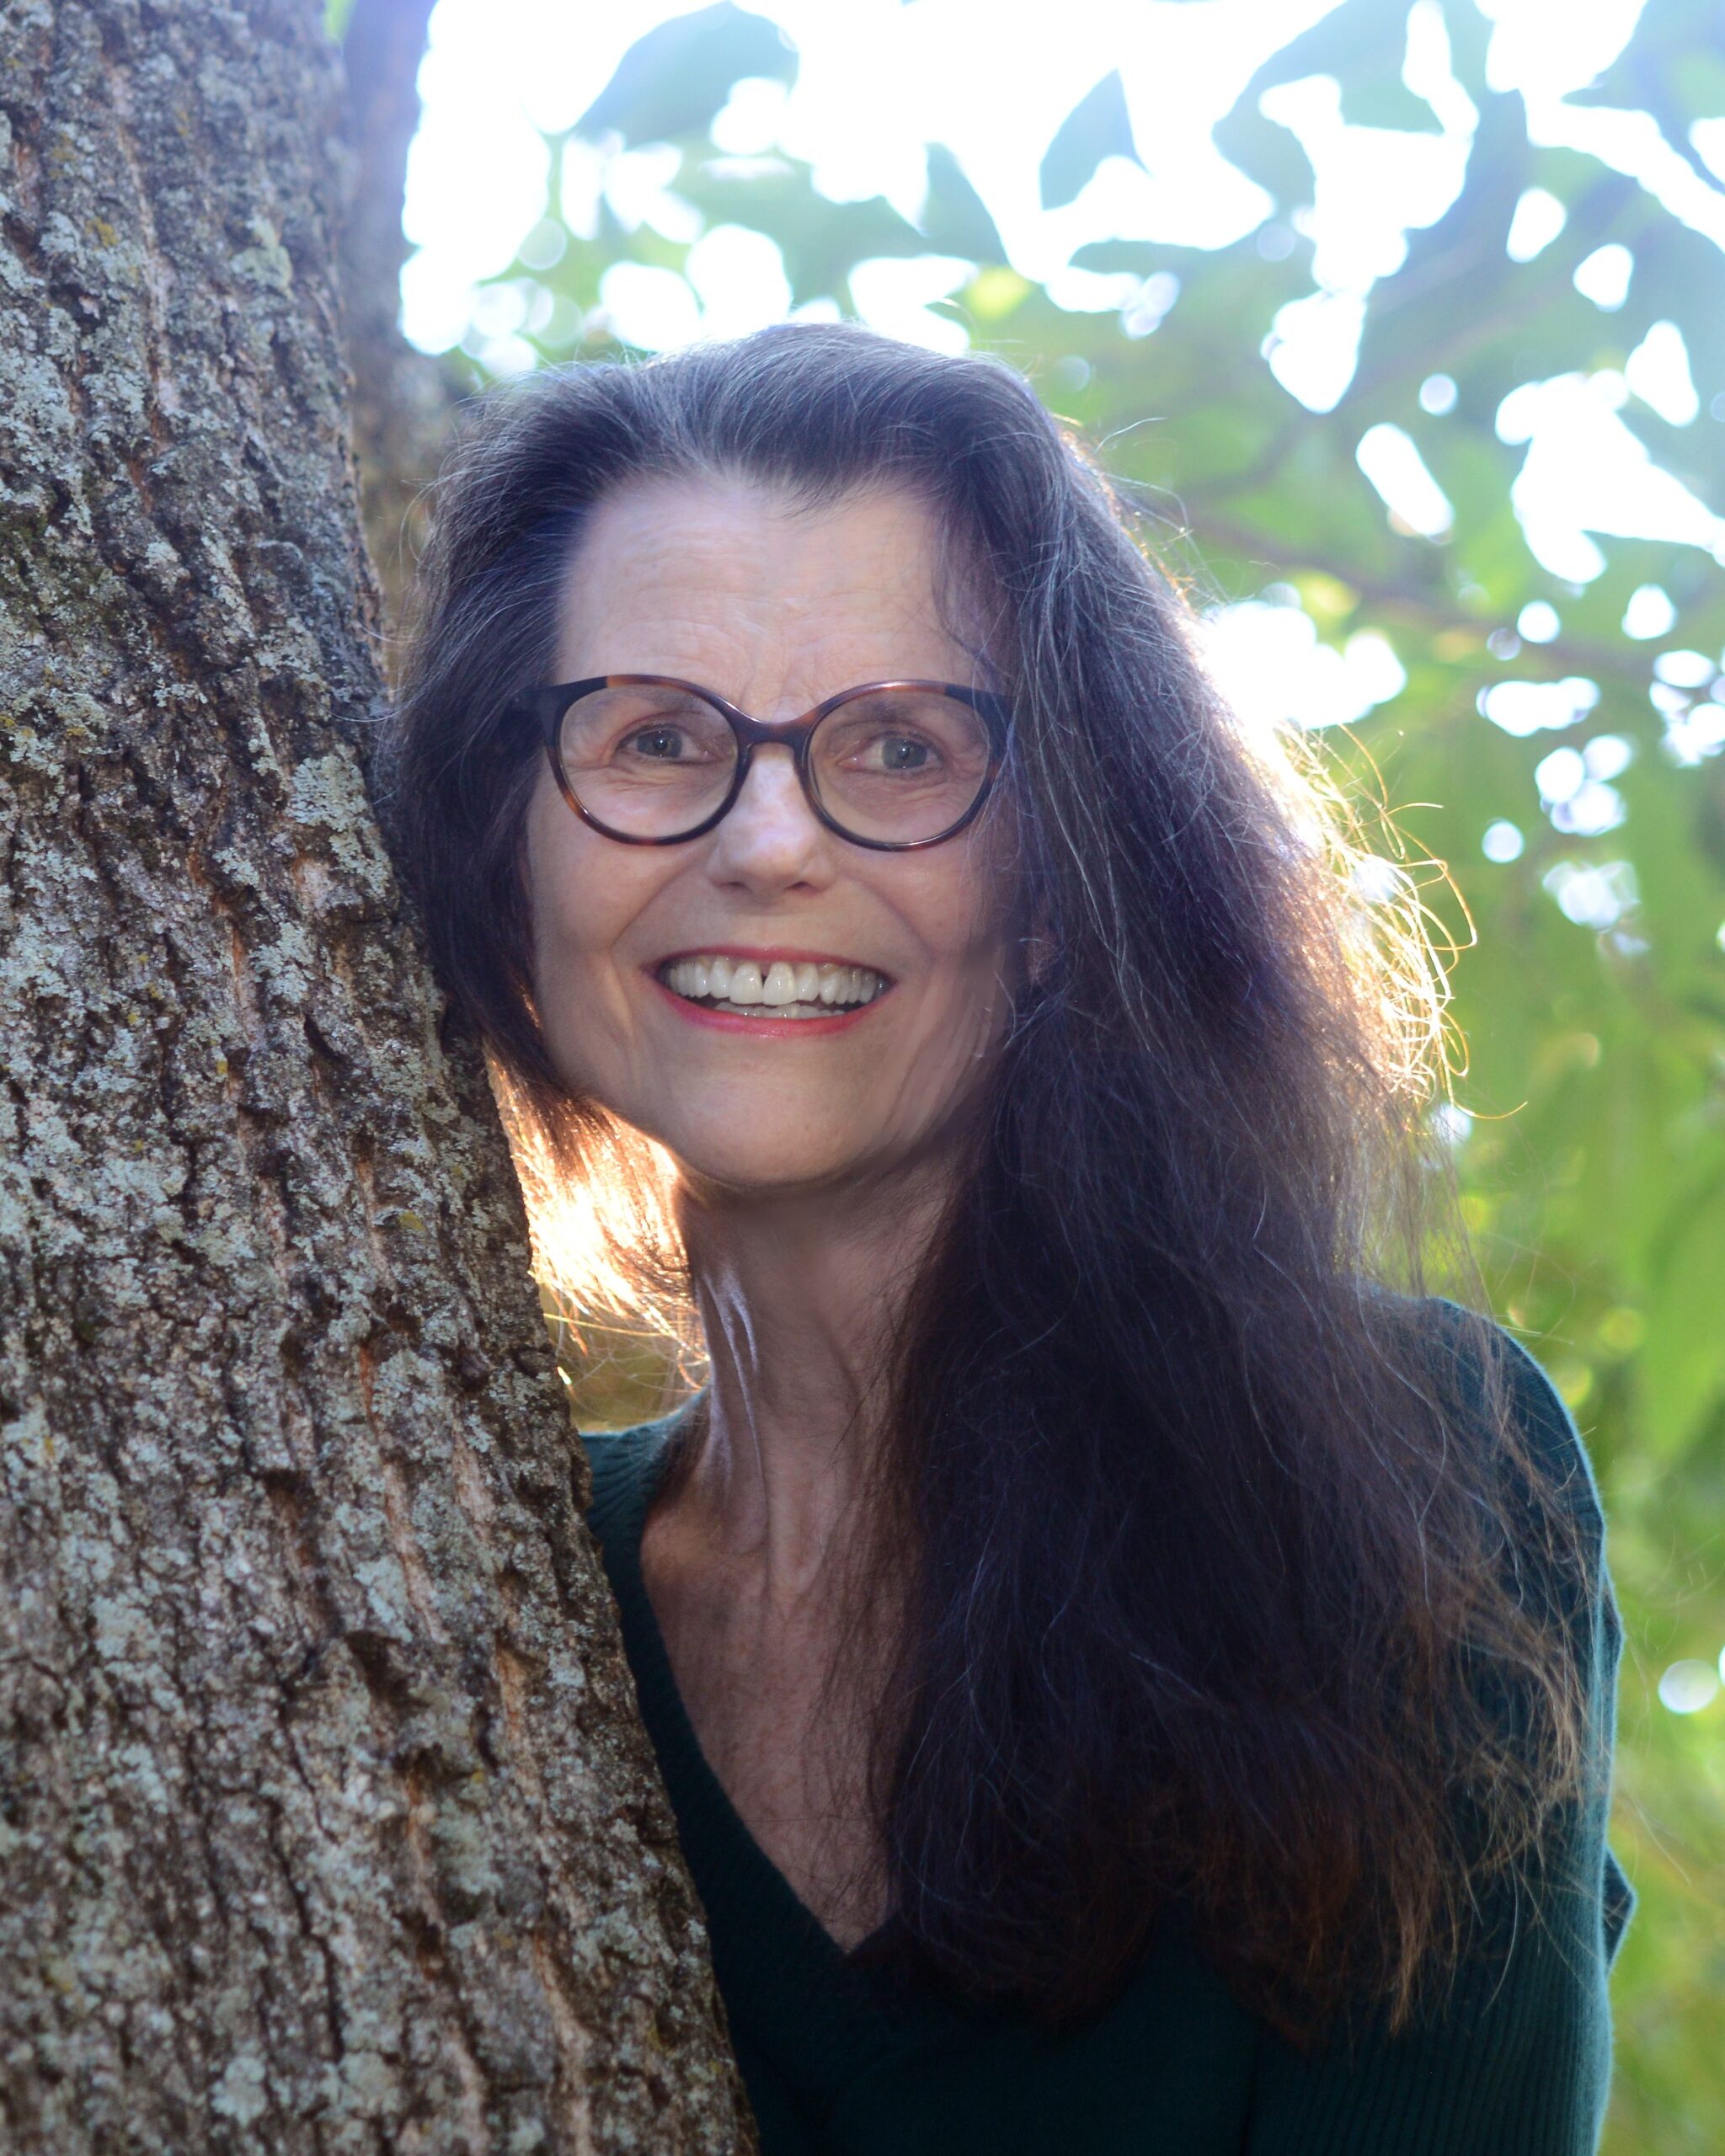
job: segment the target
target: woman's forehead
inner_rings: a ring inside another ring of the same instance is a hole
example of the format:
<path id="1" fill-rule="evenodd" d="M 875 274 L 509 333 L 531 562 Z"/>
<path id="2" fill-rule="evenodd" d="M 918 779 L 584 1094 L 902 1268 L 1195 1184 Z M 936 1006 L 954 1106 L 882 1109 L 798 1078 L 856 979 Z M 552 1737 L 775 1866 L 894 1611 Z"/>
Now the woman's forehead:
<path id="1" fill-rule="evenodd" d="M 777 641 L 789 645 L 878 648 L 889 669 L 950 664 L 963 654 L 945 629 L 940 602 L 941 533 L 933 513 L 914 493 L 898 488 L 855 488 L 812 505 L 768 483 L 718 476 L 642 480 L 621 488 L 594 509 L 568 568 L 561 612 L 559 650 L 573 672 L 649 664 L 646 657 L 616 648 L 618 640 L 648 638 L 659 651 L 651 664 L 667 666 L 671 647 L 691 650 Z"/>

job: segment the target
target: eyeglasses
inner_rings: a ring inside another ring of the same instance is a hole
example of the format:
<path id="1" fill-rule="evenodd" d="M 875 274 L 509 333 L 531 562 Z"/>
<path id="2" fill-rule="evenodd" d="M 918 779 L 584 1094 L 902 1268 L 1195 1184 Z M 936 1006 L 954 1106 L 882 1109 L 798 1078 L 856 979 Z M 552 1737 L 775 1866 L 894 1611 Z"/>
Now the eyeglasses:
<path id="1" fill-rule="evenodd" d="M 757 747 L 788 746 L 809 808 L 825 826 L 852 843 L 878 850 L 908 850 L 936 845 L 962 830 L 979 812 L 999 769 L 1007 712 L 1004 700 L 981 690 L 922 680 L 892 680 L 862 685 L 830 697 L 799 718 L 771 724 L 755 719 L 714 692 L 673 677 L 617 673 L 543 688 L 525 699 L 521 707 L 541 724 L 553 771 L 563 796 L 585 822 L 607 837 L 629 845 L 672 845 L 709 832 L 736 803 Z"/>

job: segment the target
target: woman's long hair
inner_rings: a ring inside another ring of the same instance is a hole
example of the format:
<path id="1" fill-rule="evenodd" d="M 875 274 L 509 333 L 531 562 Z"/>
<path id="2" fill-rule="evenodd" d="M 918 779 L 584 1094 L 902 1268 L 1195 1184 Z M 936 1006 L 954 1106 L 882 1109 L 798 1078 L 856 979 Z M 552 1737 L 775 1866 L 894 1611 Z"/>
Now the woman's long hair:
<path id="1" fill-rule="evenodd" d="M 932 506 L 1012 718 L 1004 782 L 1039 956 L 985 1100 L 973 1159 L 906 1305 L 878 1456 L 870 1563 L 891 1569 L 902 1614 L 872 1764 L 899 1951 L 973 1997 L 1017 1999 L 1054 2022 L 1099 2006 L 1143 1954 L 1159 1913 L 1178 1904 L 1239 1988 L 1289 2028 L 1315 2025 L 1350 1995 L 1406 2016 L 1425 1976 L 1454 1965 L 1484 1876 L 1513 1867 L 1581 1767 L 1577 1681 L 1550 1592 L 1529 1592 L 1518 1552 L 1535 1551 L 1549 1588 L 1583 1566 L 1577 1531 L 1508 1414 L 1490 1327 L 1414 1294 L 1430 1227 L 1423 1070 L 1439 1007 L 1408 906 L 1373 910 L 1345 878 L 1346 835 L 1285 759 L 1223 709 L 1195 657 L 1191 612 L 1136 542 L 1109 490 L 1015 374 L 987 359 L 941 357 L 851 327 L 793 326 L 647 363 L 552 371 L 487 399 L 441 483 L 387 768 L 390 820 L 446 985 L 480 1027 L 528 1117 L 567 1148 L 605 1143 L 604 1112 L 562 1094 L 534 1021 L 521 825 L 540 746 L 508 717 L 512 699 L 551 677 L 559 591 L 588 511 L 635 477 L 737 472 L 820 502 L 862 483 L 901 484 Z"/>

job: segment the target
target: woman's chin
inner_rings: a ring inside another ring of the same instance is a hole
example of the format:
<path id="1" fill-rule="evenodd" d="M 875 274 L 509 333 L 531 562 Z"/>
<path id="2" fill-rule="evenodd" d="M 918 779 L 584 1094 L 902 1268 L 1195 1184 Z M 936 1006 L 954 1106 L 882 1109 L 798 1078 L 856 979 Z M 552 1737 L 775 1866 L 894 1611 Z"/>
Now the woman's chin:
<path id="1" fill-rule="evenodd" d="M 891 1172 L 892 1161 L 881 1149 L 861 1149 L 837 1136 L 825 1141 L 814 1137 L 798 1144 L 768 1116 L 759 1129 L 747 1133 L 683 1132 L 662 1135 L 660 1139 L 672 1156 L 680 1183 L 697 1202 L 766 1201 L 829 1191 Z"/>
<path id="2" fill-rule="evenodd" d="M 864 1165 L 841 1153 L 822 1152 L 803 1155 L 777 1150 L 769 1157 L 761 1147 L 692 1147 L 684 1151 L 670 1147 L 681 1183 L 696 1199 L 722 1199 L 732 1202 L 780 1198 L 826 1190 L 852 1180 L 864 1169 Z"/>

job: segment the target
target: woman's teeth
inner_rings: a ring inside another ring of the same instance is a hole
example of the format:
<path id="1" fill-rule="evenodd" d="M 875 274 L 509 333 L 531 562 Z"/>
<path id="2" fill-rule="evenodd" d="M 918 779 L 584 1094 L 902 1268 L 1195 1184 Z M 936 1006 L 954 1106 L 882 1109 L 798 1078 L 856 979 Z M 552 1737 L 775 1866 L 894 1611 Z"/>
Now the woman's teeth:
<path id="1" fill-rule="evenodd" d="M 830 1014 L 835 1009 L 864 1006 L 881 994 L 887 985 L 882 976 L 867 968 L 829 963 L 772 962 L 764 967 L 752 960 L 737 960 L 722 954 L 678 959 L 660 968 L 659 978 L 678 995 L 724 1010 L 751 1012 L 771 1010 L 774 1017 L 812 1018 Z"/>

